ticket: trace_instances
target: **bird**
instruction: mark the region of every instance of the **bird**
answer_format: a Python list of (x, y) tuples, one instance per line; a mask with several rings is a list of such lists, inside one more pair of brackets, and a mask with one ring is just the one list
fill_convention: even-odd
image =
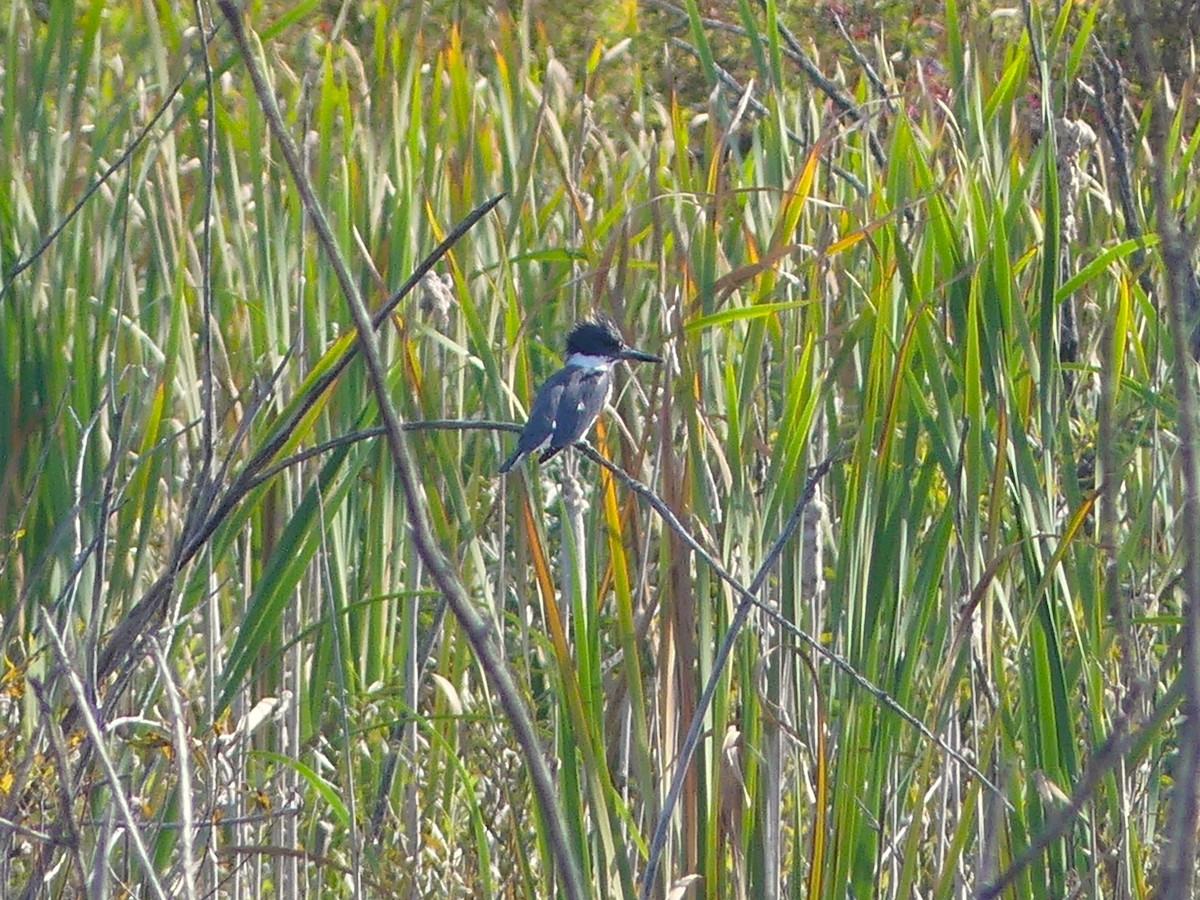
[(627, 346), (613, 322), (606, 318), (592, 318), (577, 323), (567, 337), (565, 365), (546, 380), (539, 389), (527, 421), (520, 434), (516, 450), (500, 467), (499, 474), (506, 473), (525, 457), (541, 450), (539, 463), (543, 463), (585, 436), (608, 401), (612, 388), (612, 368), (621, 360), (662, 363), (661, 357)]

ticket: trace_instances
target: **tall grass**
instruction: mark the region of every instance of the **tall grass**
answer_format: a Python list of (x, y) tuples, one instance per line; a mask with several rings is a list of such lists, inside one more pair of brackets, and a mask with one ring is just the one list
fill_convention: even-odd
[[(379, 328), (391, 396), (403, 421), (520, 421), (576, 318), (603, 311), (667, 364), (630, 371), (590, 441), (617, 473), (579, 451), (496, 478), (513, 436), (503, 429), (435, 427), (408, 432), (424, 512), (438, 546), (486, 619), (536, 721), (573, 852), (592, 895), (943, 897), (970, 896), (1003, 878), (1009, 897), (1148, 896), (1166, 827), (1180, 698), (1182, 481), (1171, 340), (1158, 310), (1156, 236), (1129, 241), (1108, 146), (1096, 143), (1065, 169), (1051, 135), (1083, 105), (1073, 88), (1030, 113), (1034, 86), (1085, 78), (1097, 8), (1038, 14), (1008, 36), (950, 2), (938, 67), (897, 60), (885, 36), (845, 58), (787, 31), (790, 13), (772, 3), (730, 5), (723, 30), (698, 6), (613, 7), (560, 34), (527, 3), (517, 15), (449, 22), (431, 8), (251, 6), (246, 19), (341, 255), (376, 310), (455, 224), (492, 195), (507, 194), (439, 263), (452, 305), (427, 280)], [(354, 323), (225, 25), (209, 37), (213, 108), (192, 6), (54, 3), (45, 11), (14, 3), (3, 20), (0, 339), (0, 590), (5, 659), (0, 758), (0, 878), (7, 895), (547, 896), (563, 891), (546, 823), (507, 715), (415, 544), (365, 367), (351, 361)], [(748, 587), (803, 496), (812, 466), (837, 459), (768, 576), (725, 668), (715, 656)], [(704, 717), (654, 881), (644, 881), (651, 844), (694, 715)], [(796, 69), (797, 51), (836, 81), (856, 113), (845, 114)], [(1135, 203), (1151, 207), (1145, 156), (1132, 139)], [(1066, 308), (1078, 323), (1078, 352), (1063, 355)], [(1197, 144), (1181, 111), (1171, 139), (1191, 153)], [(212, 465), (207, 460), (205, 371), (212, 379)], [(1177, 208), (1194, 208), (1191, 183), (1171, 179)], [(208, 175), (212, 174), (211, 261), (204, 238)], [(1149, 251), (1150, 280), (1131, 261)]]

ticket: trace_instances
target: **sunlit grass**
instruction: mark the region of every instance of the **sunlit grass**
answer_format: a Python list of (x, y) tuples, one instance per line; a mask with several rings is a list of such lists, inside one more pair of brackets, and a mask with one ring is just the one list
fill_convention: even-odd
[[(536, 20), (496, 17), (483, 35), (413, 11), (367, 6), (336, 22), (311, 3), (291, 11), (251, 8), (248, 20), (341, 251), (375, 309), (469, 210), (502, 191), (508, 194), (440, 263), (454, 302), (418, 288), (382, 327), (392, 395), (404, 420), (521, 420), (576, 318), (601, 310), (667, 363), (620, 376), (614, 409), (590, 437), (599, 451), (658, 495), (680, 524), (743, 585), (750, 585), (821, 459), (838, 459), (758, 597), (783, 623), (755, 611), (719, 679), (654, 890), (698, 874), (691, 896), (966, 896), (997, 878), (1057, 812), (1048, 783), (1070, 794), (1109, 735), (1152, 725), (1099, 780), (1080, 814), (1015, 880), (1014, 897), (1147, 896), (1163, 831), (1178, 699), (1154, 709), (1177, 675), (1180, 480), (1170, 346), (1132, 260), (1157, 240), (1129, 241), (1104, 144), (1084, 149), (1073, 236), (1060, 219), (1067, 191), (1050, 142), (1031, 139), (1028, 103), (1040, 63), (1079, 75), (1095, 13), (1044, 21), (1009, 45), (950, 3), (945, 57), (922, 85), (903, 82), (887, 54), (861, 45), (892, 93), (886, 104), (844, 59), (840, 85), (865, 117), (838, 116), (782, 55), (788, 40), (756, 4), (732, 8), (728, 20), (754, 31), (731, 62), (694, 5), (679, 42), (645, 53), (632, 8), (586, 53), (560, 53)], [(206, 166), (215, 166), (212, 279), (215, 452), (227, 488), (243, 471), (379, 424), (367, 373), (356, 360), (313, 402), (314, 386), (349, 353), (353, 323), (226, 32), (211, 38), (217, 109), (208, 110), (192, 8), (57, 4), (45, 20), (17, 3), (2, 22), (0, 245), (5, 273), (30, 256), (182, 82), (165, 115), (31, 266), (4, 281), (0, 304), (0, 600), (6, 660), (0, 758), (0, 868), (6, 896), (46, 877), (48, 891), (79, 896), (123, 884), (150, 896), (155, 881), (119, 829), (114, 793), (131, 800), (160, 885), (184, 892), (185, 830), (193, 837), (199, 895), (551, 896), (556, 866), (510, 725), (417, 553), (385, 444), (368, 437), (305, 459), (247, 493), (213, 532), (193, 540), (203, 458), (203, 215)], [(513, 436), (501, 430), (412, 431), (426, 517), (473, 600), (492, 622), (539, 727), (577, 855), (595, 897), (638, 891), (668, 783), (740, 596), (646, 500), (578, 453), (496, 478)], [(149, 646), (117, 687), (103, 665), (111, 634), (149, 595), (163, 598), (142, 630), (159, 634), (182, 705), (185, 742)], [(98, 694), (104, 742), (59, 728), (73, 700), (64, 665)], [(728, 87), (704, 97), (730, 71), (754, 73), (753, 107)], [(1060, 357), (1066, 304), (1080, 324), (1075, 358)], [(1196, 202), (1184, 179), (1175, 182), (1181, 209)], [(837, 656), (815, 654), (787, 622)]]

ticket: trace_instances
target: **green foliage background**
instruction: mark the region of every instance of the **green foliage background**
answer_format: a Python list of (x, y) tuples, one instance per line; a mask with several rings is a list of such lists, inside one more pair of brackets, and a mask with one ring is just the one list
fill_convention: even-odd
[[(344, 255), (376, 308), (469, 210), (502, 191), (508, 195), (439, 265), (454, 302), (442, 306), (428, 286), (406, 299), (381, 330), (394, 399), (405, 420), (519, 421), (575, 319), (602, 311), (667, 364), (630, 372), (592, 442), (655, 493), (737, 580), (749, 585), (821, 458), (839, 458), (759, 597), (784, 623), (756, 612), (721, 678), (654, 891), (686, 887), (690, 896), (958, 897), (990, 884), (1041, 835), (1066, 794), (1085, 784), (1081, 812), (1015, 877), (1011, 897), (1147, 897), (1163, 839), (1179, 709), (1181, 477), (1170, 342), (1161, 313), (1142, 103), (1131, 85), (1124, 109), (1131, 207), (1093, 103), (1097, 36), (1120, 31), (1104, 4), (1034, 4), (1027, 19), (945, 4), (827, 6), (824, 18), (772, 2), (596, 4), (582, 17), (542, 5), (311, 3), (247, 5), (246, 19)], [(290, 417), (349, 349), (353, 327), (225, 26), (208, 40), (212, 99), (193, 5), (18, 0), (1, 11), (0, 146), (0, 611), (5, 655), (0, 713), (0, 883), (6, 896), (180, 893), (184, 896), (551, 896), (555, 866), (509, 725), (413, 547), (391, 465), (362, 363), (353, 361), (297, 423)], [(637, 888), (676, 754), (739, 598), (637, 494), (578, 456), (497, 479), (512, 434), (487, 429), (411, 433), (429, 520), (472, 597), (491, 619), (539, 726), (586, 878), (596, 897), (628, 896)], [(196, 523), (265, 446), (272, 462), (353, 434), (256, 484), (181, 558)], [(1167, 160), (1176, 208), (1195, 218), (1193, 93), (1184, 82)], [(157, 584), (164, 598), (130, 667), (106, 677), (104, 650)], [(1068, 160), (1044, 134), (1061, 115), (1102, 136)], [(845, 94), (846, 112), (796, 67), (798, 49)], [(71, 714), (83, 693), (102, 711), (103, 735), (88, 734)], [(577, 489), (585, 506), (579, 535), (569, 515)], [(797, 628), (838, 657), (814, 653)]]

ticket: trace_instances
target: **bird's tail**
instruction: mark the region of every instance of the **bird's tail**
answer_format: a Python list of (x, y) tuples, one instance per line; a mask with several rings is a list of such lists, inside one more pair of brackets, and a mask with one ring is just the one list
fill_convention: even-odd
[(499, 467), (499, 474), (505, 474), (523, 458), (528, 452), (519, 448)]

